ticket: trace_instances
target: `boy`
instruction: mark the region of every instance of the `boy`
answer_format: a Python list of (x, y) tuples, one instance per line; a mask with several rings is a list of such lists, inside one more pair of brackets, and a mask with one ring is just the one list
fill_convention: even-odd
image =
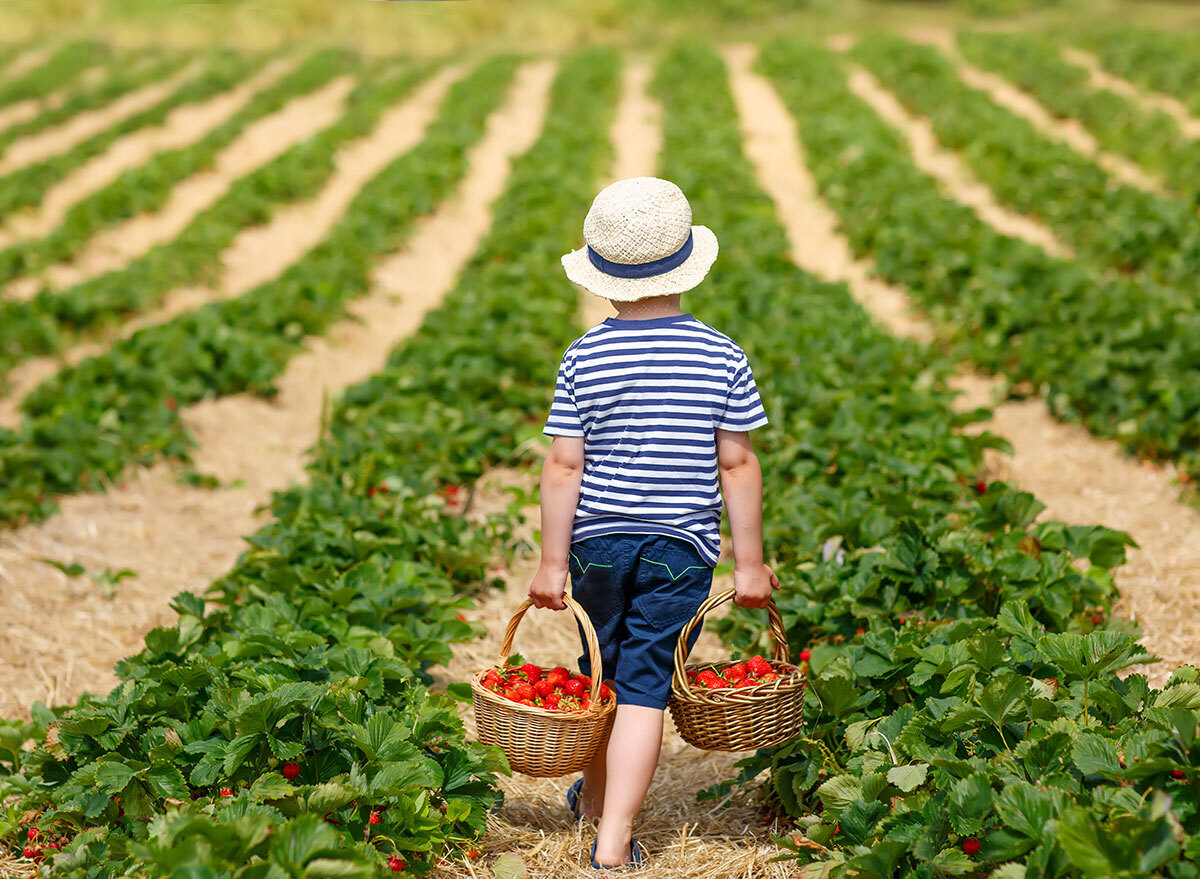
[[(745, 354), (733, 341), (680, 310), (680, 294), (700, 284), (718, 254), (717, 240), (709, 228), (691, 225), (691, 208), (678, 186), (660, 178), (641, 177), (618, 181), (598, 193), (584, 222), (585, 246), (561, 257), (570, 281), (614, 302), (619, 314), (592, 328), (568, 347), (559, 370), (554, 399), (544, 432), (554, 437), (541, 477), (542, 559), (529, 592), (536, 606), (562, 609), (567, 575), (571, 576), (573, 597), (587, 612), (599, 636), (604, 675), (614, 681), (618, 709), (609, 742), (568, 793), (568, 805), (577, 817), (601, 817), (591, 859), (593, 867), (642, 866), (643, 853), (632, 837), (632, 823), (643, 803), (659, 758), (677, 636), (708, 595), (719, 554), (722, 493), (729, 512), (735, 562), (736, 604), (764, 608), (779, 580), (763, 562), (761, 538), (761, 472), (747, 432), (768, 423)], [(591, 674), (585, 648), (580, 671)]]

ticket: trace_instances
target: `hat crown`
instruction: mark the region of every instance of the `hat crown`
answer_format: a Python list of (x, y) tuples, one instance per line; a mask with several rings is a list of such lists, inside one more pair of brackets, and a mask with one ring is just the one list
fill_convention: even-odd
[(595, 198), (584, 222), (584, 238), (588, 245), (602, 257), (613, 262), (627, 264), (646, 263), (672, 255), (684, 245), (692, 229), (692, 209), (681, 189), (672, 182), (654, 177), (635, 177), (615, 182), (603, 189)]

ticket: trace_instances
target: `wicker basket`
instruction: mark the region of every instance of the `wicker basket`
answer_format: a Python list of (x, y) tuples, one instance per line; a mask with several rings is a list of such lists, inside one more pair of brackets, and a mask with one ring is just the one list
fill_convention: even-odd
[[(598, 639), (586, 612), (567, 594), (562, 598), (582, 626), (593, 672), (588, 711), (564, 712), (516, 703), (486, 689), (481, 682), (488, 669), (482, 670), (471, 678), (474, 708), (480, 742), (501, 746), (513, 770), (533, 777), (557, 777), (580, 771), (590, 763), (607, 741), (615, 716), (615, 698), (602, 705), (600, 698), (602, 671)], [(511, 618), (504, 636), (496, 666), (502, 671), (507, 664), (517, 627), (532, 603), (532, 599), (526, 599)]]
[[(686, 677), (689, 667), (685, 667), (688, 637), (709, 611), (733, 598), (735, 591), (731, 589), (707, 599), (679, 635), (674, 656), (674, 669), (669, 710), (682, 738), (698, 749), (728, 751), (751, 750), (778, 745), (799, 735), (803, 721), (802, 711), (805, 688), (805, 681), (798, 668), (790, 664), (785, 630), (779, 613), (773, 601), (767, 606), (770, 628), (775, 641), (773, 654), (774, 664), (782, 678), (750, 687), (713, 690), (694, 688)], [(697, 671), (708, 669), (718, 672), (736, 663), (731, 661), (690, 666)]]

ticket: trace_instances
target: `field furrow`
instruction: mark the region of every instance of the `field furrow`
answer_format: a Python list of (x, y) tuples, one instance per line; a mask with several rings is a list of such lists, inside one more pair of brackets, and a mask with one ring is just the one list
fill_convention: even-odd
[(352, 76), (339, 76), (311, 93), (293, 99), (280, 109), (250, 125), (214, 158), (212, 167), (182, 181), (171, 190), (169, 200), (156, 212), (136, 216), (105, 229), (91, 238), (70, 261), (46, 267), (39, 276), (14, 282), (7, 289), (8, 298), (18, 301), (29, 298), (44, 290), (61, 291), (108, 273), (115, 272), (159, 246), (178, 237), (194, 218), (224, 197), (238, 179), (250, 174), (284, 153), (290, 148), (334, 124), (345, 113), (345, 102), (354, 85)]
[[(177, 107), (159, 125), (131, 133), (117, 140), (102, 154), (97, 156), (48, 189), (34, 210), (13, 215), (0, 232), (0, 247), (9, 248), (18, 240), (48, 235), (62, 222), (71, 208), (115, 181), (124, 172), (143, 165), (160, 152), (185, 147), (196, 142), (241, 110), (254, 95), (274, 84), (297, 63), (295, 59), (278, 59), (228, 90), (207, 100)], [(27, 270), (37, 264), (27, 258), (21, 268)], [(0, 261), (7, 263), (13, 256), (0, 254)], [(38, 254), (53, 249), (42, 243)], [(83, 207), (91, 213), (101, 205)], [(79, 233), (71, 231), (71, 238), (84, 237)]]
[(1174, 119), (1180, 130), (1189, 138), (1200, 139), (1200, 119), (1190, 111), (1184, 103), (1176, 97), (1149, 90), (1106, 70), (1094, 53), (1070, 46), (1062, 48), (1063, 60), (1083, 69), (1087, 73), (1090, 85), (1097, 90), (1108, 90), (1132, 100), (1148, 113), (1158, 112), (1166, 114)]
[[(69, 498), (54, 520), (0, 537), (0, 562), (7, 584), (0, 599), (0, 616), (15, 625), (32, 614), (50, 614), (63, 624), (27, 646), (22, 656), (5, 657), (0, 691), (9, 694), (0, 715), (17, 716), (38, 698), (52, 705), (75, 700), (82, 691), (101, 692), (113, 686), (112, 663), (136, 650), (148, 630), (170, 620), (169, 597), (179, 588), (199, 589), (230, 566), (245, 547), (244, 536), (261, 526), (271, 495), (303, 475), (304, 454), (317, 440), (325, 401), (378, 369), (392, 346), (418, 328), (427, 312), (436, 307), (488, 228), (491, 202), (503, 187), (511, 158), (525, 150), (539, 131), (554, 67), (541, 61), (519, 71), (504, 105), (489, 117), (483, 138), (470, 150), (470, 169), (456, 193), (423, 223), (402, 249), (372, 270), (371, 293), (353, 304), (350, 317), (290, 362), (271, 401), (241, 395), (200, 403), (185, 414), (185, 423), (196, 439), (195, 468), (220, 480), (222, 487), (208, 490), (182, 483), (177, 470), (164, 465), (130, 474), (127, 482), (107, 493)], [(108, 601), (89, 579), (71, 580), (40, 560), (66, 555), (93, 571), (132, 569), (138, 578), (120, 583), (116, 598)], [(433, 115), (438, 97), (466, 71), (448, 67), (411, 103), (390, 116), (391, 125), (404, 121), (420, 132), (422, 115)], [(109, 634), (104, 648), (82, 654), (78, 644), (97, 625)], [(383, 122), (379, 129), (399, 133)], [(404, 130), (405, 139), (420, 136)]]
[(1192, 115), (1200, 115), (1200, 59), (1197, 55), (1195, 36), (1183, 33), (1169, 33), (1138, 28), (1123, 27), (1119, 29), (1104, 29), (1081, 33), (1080, 38), (1083, 47), (1094, 51), (1105, 69), (1151, 90), (1173, 97), (1189, 109)]
[(1131, 275), (1151, 278), (1187, 289), (1200, 258), (1200, 217), (1189, 204), (1118, 183), (1108, 173), (1067, 144), (1045, 137), (1022, 116), (997, 103), (986, 93), (964, 82), (955, 67), (939, 50), (886, 35), (867, 37), (853, 50), (853, 56), (898, 95), (912, 111), (928, 117), (944, 146), (961, 151), (981, 181), (990, 186), (998, 198), (1017, 210), (1043, 220), (1082, 257)]
[[(990, 475), (1012, 481), (1047, 505), (1041, 517), (1085, 526), (1095, 521), (1130, 534), (1140, 546), (1129, 551), (1129, 562), (1115, 572), (1127, 616), (1142, 623), (1144, 645), (1165, 662), (1148, 670), (1160, 685), (1173, 669), (1195, 658), (1186, 646), (1195, 639), (1200, 613), (1160, 614), (1168, 595), (1176, 595), (1173, 605), (1200, 608), (1200, 590), (1189, 585), (1200, 572), (1200, 511), (1180, 501), (1168, 471), (1146, 468), (1124, 454), (1117, 444), (1097, 439), (1080, 428), (1056, 422), (1041, 400), (994, 404), (989, 377), (968, 373), (953, 377), (952, 385), (966, 392), (954, 405), (962, 412), (981, 406), (992, 407), (992, 419), (972, 428), (996, 433), (1012, 445), (1008, 453), (989, 463)], [(855, 258), (848, 242), (838, 231), (838, 217), (820, 198), (789, 112), (769, 82), (751, 68), (756, 50), (745, 46), (727, 51), (747, 154), (754, 163), (758, 181), (774, 202), (798, 265), (826, 280), (846, 283), (855, 300), (891, 333), (927, 343), (937, 338), (936, 328), (917, 312), (907, 291), (879, 280), (874, 264)]]
[[(346, 304), (368, 291), (368, 271), (376, 260), (395, 249), (410, 233), (418, 218), (430, 212), (463, 176), (466, 150), (480, 136), (486, 117), (497, 102), (512, 60), (498, 57), (454, 85), (423, 142), (385, 168), (361, 190), (329, 236), (279, 278), (232, 299), (214, 303), (134, 334), (102, 355), (67, 369), (25, 399), (27, 417), (19, 430), (3, 437), (0, 465), (8, 487), (23, 486), (9, 496), (16, 504), (7, 508), (17, 516), (46, 512), (50, 484), (86, 488), (116, 477), (131, 463), (148, 463), (161, 455), (184, 458), (192, 442), (177, 411), (208, 396), (247, 392), (271, 395), (275, 380), (307, 336), (319, 335), (343, 315)], [(46, 441), (45, 426), (79, 422), (91, 422), (104, 438), (61, 435), (66, 445)], [(152, 371), (152, 381), (137, 380), (140, 391), (130, 396), (128, 382), (132, 374), (146, 375)], [(64, 455), (78, 467), (70, 483), (62, 482)], [(102, 426), (95, 418), (96, 405), (114, 412)]]
[(1194, 204), (1200, 204), (1200, 144), (1185, 135), (1173, 116), (1160, 111), (1143, 109), (1136, 97), (1092, 84), (1097, 75), (1062, 58), (1058, 44), (1049, 39), (1016, 34), (988, 35), (961, 33), (959, 37), (959, 47), (972, 62), (1010, 80), (1037, 100), (1057, 118), (1078, 120), (1105, 149), (1126, 156)]
[(6, 70), (4, 79), (0, 81), (0, 107), (31, 98), (41, 97), (58, 87), (70, 82), (90, 67), (104, 59), (110, 50), (99, 42), (81, 40), (63, 45), (54, 52), (39, 48), (33, 49), (13, 61)]
[(199, 73), (200, 63), (192, 62), (158, 80), (121, 96), (104, 106), (78, 113), (55, 127), (12, 141), (0, 156), (0, 175), (6, 176), (35, 163), (42, 162), (67, 152), (79, 144), (124, 121), (158, 104)]

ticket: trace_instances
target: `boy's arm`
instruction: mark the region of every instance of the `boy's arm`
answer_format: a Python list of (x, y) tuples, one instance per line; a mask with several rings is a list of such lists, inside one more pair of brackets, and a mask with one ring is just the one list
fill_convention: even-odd
[(532, 582), (529, 594), (535, 606), (561, 610), (567, 608), (563, 601), (568, 573), (568, 556), (575, 514), (579, 496), (584, 464), (584, 437), (555, 436), (542, 468), (540, 487), (541, 493), (541, 562)]
[(779, 589), (779, 579), (763, 561), (762, 538), (762, 478), (760, 466), (752, 447), (749, 433), (717, 429), (716, 436), (721, 486), (730, 523), (735, 563), (734, 577), (735, 589), (734, 603), (747, 608), (765, 608), (770, 600), (772, 589)]

